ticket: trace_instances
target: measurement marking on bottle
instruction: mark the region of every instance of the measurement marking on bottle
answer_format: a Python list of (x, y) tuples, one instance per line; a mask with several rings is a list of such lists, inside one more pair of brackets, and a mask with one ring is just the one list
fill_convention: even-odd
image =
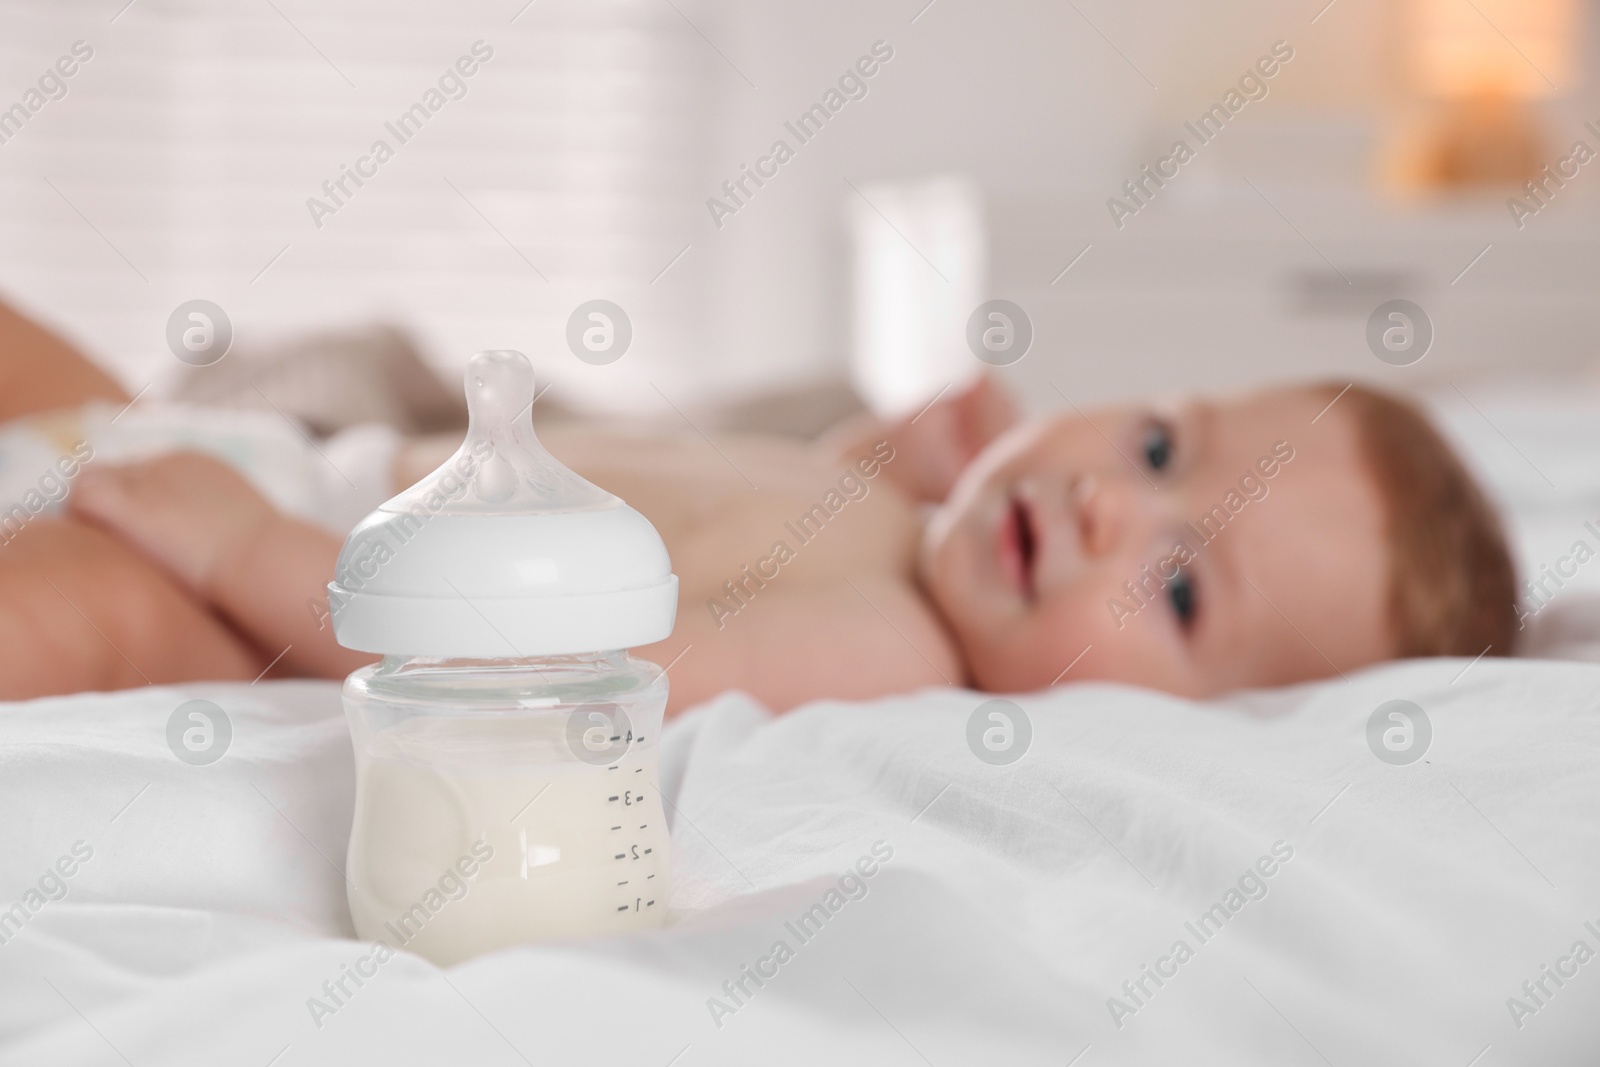
[(647, 828), (648, 824), (640, 824), (639, 829), (643, 830)]
[(627, 905), (621, 905), (616, 910), (620, 912), (624, 912), (629, 910)]
[(618, 887), (628, 885), (628, 880), (622, 880), (617, 883)]
[(650, 854), (653, 850), (654, 849), (648, 848), (644, 849), (644, 854)]
[(653, 900), (651, 900), (646, 902), (646, 906), (652, 906), (656, 902)]
[(626, 858), (626, 852), (621, 854), (616, 854), (613, 859), (620, 860)]
[(649, 879), (653, 879), (655, 876), (654, 872), (651, 874), (647, 875), (647, 880)]
[(613, 795), (608, 797), (608, 801), (613, 801), (611, 802), (617, 801), (620, 797), (620, 795)]
[(615, 831), (620, 829), (623, 828), (620, 825), (611, 827), (611, 830)]

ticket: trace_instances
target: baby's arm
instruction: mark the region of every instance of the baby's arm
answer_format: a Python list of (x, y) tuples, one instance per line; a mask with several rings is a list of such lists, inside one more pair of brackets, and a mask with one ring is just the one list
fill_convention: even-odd
[(329, 532), (276, 511), (238, 472), (213, 458), (189, 451), (123, 467), (85, 469), (68, 501), (77, 516), (106, 527), (172, 573), (243, 632), (269, 659), (283, 653), (279, 673), (338, 677), (373, 659), (371, 655), (344, 649), (336, 643), (325, 613), (314, 612), (306, 605), (325, 602), (325, 588), (333, 573), (341, 542)]
[(816, 446), (831, 458), (851, 459), (869, 452), (877, 442), (886, 440), (894, 447), (896, 462), (883, 468), (886, 477), (897, 484), (913, 501), (943, 503), (963, 469), (991, 442), (1018, 422), (1018, 410), (1004, 390), (986, 375), (957, 392), (953, 388), (922, 409), (891, 423), (868, 414), (847, 421), (820, 437)]
[(735, 615), (710, 613), (705, 598), (684, 594), (671, 638), (633, 652), (670, 669), (669, 717), (729, 689), (741, 689), (778, 713), (815, 699), (866, 700), (928, 686), (969, 684), (962, 663), (941, 623), (909, 582), (889, 575), (867, 573), (814, 586), (804, 584), (762, 591)]

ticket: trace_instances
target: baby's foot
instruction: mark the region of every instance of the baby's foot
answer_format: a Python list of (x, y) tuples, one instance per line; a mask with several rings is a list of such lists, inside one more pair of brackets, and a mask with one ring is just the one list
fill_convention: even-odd
[(196, 452), (180, 452), (121, 467), (89, 467), (80, 474), (67, 501), (73, 514), (105, 527), (171, 572), (204, 597), (208, 594), (216, 574), (237, 556), (241, 546), (275, 519), (277, 512), (241, 475), (218, 459)]

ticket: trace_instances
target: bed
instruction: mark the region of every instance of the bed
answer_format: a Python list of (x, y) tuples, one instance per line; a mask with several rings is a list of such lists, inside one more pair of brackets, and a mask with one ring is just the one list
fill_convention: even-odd
[[(1388, 665), (1336, 681), (1198, 705), (1130, 688), (1085, 684), (1018, 699), (1034, 730), (1024, 758), (1000, 767), (974, 758), (965, 731), (981, 695), (940, 689), (862, 705), (820, 703), (776, 719), (737, 693), (690, 712), (664, 734), (664, 781), (676, 852), (671, 924), (664, 932), (620, 940), (512, 949), (444, 971), (402, 953), (334, 1006), (322, 986), (369, 951), (353, 939), (340, 872), (353, 799), (349, 744), (334, 684), (292, 682), (162, 689), (42, 700), (3, 709), (3, 905), (10, 905), (66, 855), (79, 857), (61, 900), (48, 900), (0, 950), (0, 1061), (8, 1064), (635, 1063), (1141, 1063), (1590, 1064), (1600, 1055), (1600, 963), (1569, 962), (1576, 941), (1599, 947), (1600, 666), (1488, 659)], [(208, 767), (173, 760), (164, 733), (173, 707), (201, 695), (227, 710), (235, 733), (227, 755)], [(1424, 759), (1402, 767), (1376, 759), (1366, 740), (1371, 711), (1397, 697), (1426, 708), (1434, 736)], [(876, 872), (803, 943), (788, 929), (867, 855)], [(786, 939), (794, 956), (738, 1000), (723, 988)], [(1549, 967), (1578, 972), (1535, 1005), (1522, 986)], [(1226, 897), (1249, 871), (1274, 870), (1247, 883), (1237, 910)]]
[[(667, 929), (620, 939), (518, 947), (442, 970), (404, 952), (378, 966), (352, 932), (341, 871), (354, 798), (350, 743), (333, 682), (203, 685), (60, 697), (0, 709), (0, 1064), (642, 1064), (1171, 1064), (1593, 1065), (1600, 1051), (1600, 664), (1488, 657), (1388, 664), (1324, 682), (1197, 703), (1123, 686), (1069, 683), (1012, 698), (1032, 726), (1026, 753), (1012, 764), (986, 763), (968, 744), (969, 720), (989, 695), (942, 688), (862, 704), (819, 702), (778, 718), (734, 692), (676, 719), (661, 740), (675, 874)], [(1530, 457), (1568, 481), (1564, 513), (1538, 494), (1512, 503), (1525, 564), (1560, 543), (1588, 505), (1600, 462), (1554, 470), (1561, 426), (1490, 411)], [(196, 698), (225, 709), (234, 734), (224, 758), (202, 767), (174, 760), (165, 733), (174, 708)], [(1411, 763), (1380, 759), (1373, 714), (1397, 699), (1423, 709), (1432, 735)], [(1444, 414), (1505, 497), (1529, 477), (1460, 404)], [(1566, 425), (1568, 444), (1594, 427), (1587, 413)]]

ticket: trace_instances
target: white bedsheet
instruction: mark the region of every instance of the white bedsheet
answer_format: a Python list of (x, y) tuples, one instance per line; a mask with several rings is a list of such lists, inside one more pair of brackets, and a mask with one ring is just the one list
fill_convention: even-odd
[[(333, 683), (155, 689), (0, 705), (0, 908), (10, 907), (80, 840), (93, 854), (0, 952), (0, 1063), (61, 1065), (558, 1064), (1107, 1064), (1593, 1064), (1600, 1061), (1600, 959), (1588, 961), (1517, 1025), (1506, 1003), (1582, 942), (1599, 949), (1600, 859), (1600, 666), (1484, 660), (1439, 660), (1381, 667), (1341, 680), (1199, 705), (1129, 688), (1081, 684), (1018, 699), (1034, 725), (1030, 751), (1010, 767), (983, 764), (965, 746), (966, 719), (984, 695), (945, 690), (863, 704), (818, 703), (777, 719), (732, 694), (672, 724), (663, 739), (676, 871), (670, 928), (644, 937), (507, 950), (445, 971), (401, 953), (318, 1026), (306, 1002), (370, 948), (352, 940), (341, 875), (353, 795), (349, 742)], [(178, 703), (199, 696), (219, 703), (235, 725), (231, 750), (211, 767), (183, 765), (165, 747), (165, 722)], [(1426, 761), (1399, 768), (1378, 761), (1364, 739), (1371, 710), (1397, 696), (1422, 705), (1436, 731)], [(878, 841), (894, 855), (803, 945), (787, 928)], [(1294, 852), (1205, 944), (1187, 928), (1279, 841)], [(795, 955), (718, 1026), (707, 1003), (782, 938)], [(1182, 939), (1194, 954), (1118, 1023), (1107, 1004)]]

